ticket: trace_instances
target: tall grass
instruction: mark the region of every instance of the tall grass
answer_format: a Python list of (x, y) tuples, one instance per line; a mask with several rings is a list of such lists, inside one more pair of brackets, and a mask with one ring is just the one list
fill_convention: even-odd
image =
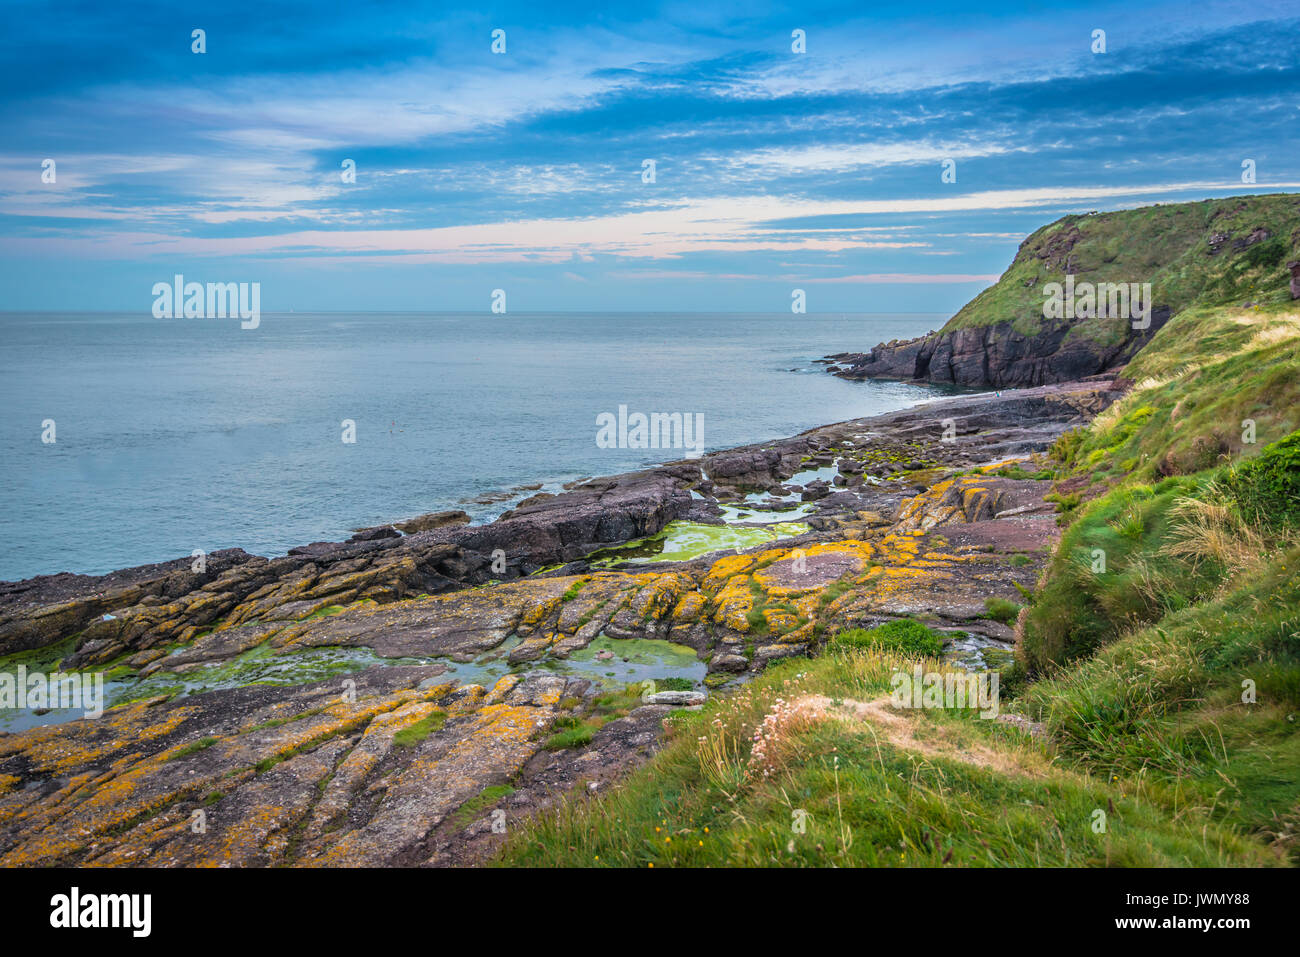
[[(647, 765), (607, 792), (568, 799), (513, 830), (499, 863), (538, 866), (1042, 866), (1119, 864), (1150, 866), (1268, 863), (1275, 857), (1232, 827), (1180, 804), (1173, 795), (1134, 781), (1058, 769), (1045, 751), (1017, 729), (960, 712), (912, 712), (922, 752), (897, 744), (883, 727), (855, 717), (847, 702), (881, 699), (895, 670), (912, 668), (915, 660), (878, 649), (838, 648), (813, 661), (778, 663), (744, 689), (712, 699), (701, 713), (674, 717), (666, 747)], [(794, 714), (809, 694), (846, 704), (792, 720), (770, 716)], [(1109, 833), (1098, 835), (1088, 826), (1097, 808), (1111, 808)]]

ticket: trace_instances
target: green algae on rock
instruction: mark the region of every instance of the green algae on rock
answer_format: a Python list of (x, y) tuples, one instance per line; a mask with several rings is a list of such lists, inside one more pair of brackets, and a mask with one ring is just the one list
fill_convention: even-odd
[(721, 551), (747, 548), (800, 535), (809, 531), (810, 527), (802, 523), (781, 521), (765, 525), (746, 526), (736, 525), (713, 525), (681, 521), (676, 521), (654, 536), (595, 553), (590, 560), (596, 567), (612, 567), (624, 563), (633, 564), (666, 561), (684, 561)]

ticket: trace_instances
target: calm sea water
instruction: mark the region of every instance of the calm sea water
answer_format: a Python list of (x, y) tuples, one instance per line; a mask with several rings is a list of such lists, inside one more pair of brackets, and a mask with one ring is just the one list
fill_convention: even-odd
[[(506, 505), (458, 505), (461, 500), (531, 482), (557, 483), (681, 458), (683, 453), (597, 447), (596, 416), (625, 404), (630, 411), (702, 413), (706, 448), (712, 450), (794, 434), (809, 427), (911, 405), (933, 393), (911, 384), (847, 382), (828, 375), (812, 359), (937, 329), (947, 317), (934, 315), (468, 314), (296, 314), (263, 316), (259, 329), (242, 331), (237, 320), (159, 320), (145, 314), (0, 314), (0, 488), (0, 580), (61, 571), (96, 573), (235, 545), (268, 556), (309, 541), (345, 539), (352, 529), (459, 506), (482, 522), (496, 516)], [(344, 419), (356, 422), (356, 443), (341, 441)], [(54, 420), (55, 443), (42, 443), (43, 421)]]

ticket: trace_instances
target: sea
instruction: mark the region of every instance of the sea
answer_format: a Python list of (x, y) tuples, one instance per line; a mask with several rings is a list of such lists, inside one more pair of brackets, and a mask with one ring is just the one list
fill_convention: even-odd
[(0, 581), (64, 571), (92, 574), (234, 546), (269, 557), (306, 542), (346, 539), (354, 530), (444, 509), (465, 509), (476, 523), (490, 521), (520, 498), (585, 477), (613, 474), (686, 457), (689, 449), (635, 448), (636, 441), (598, 441), (598, 422), (639, 414), (692, 415), (706, 452), (792, 435), (816, 426), (900, 408), (934, 397), (933, 387), (891, 382), (851, 382), (830, 375), (816, 359), (938, 329), (948, 317), (939, 314), (385, 313), (264, 314), (257, 328), (245, 330), (237, 319), (157, 319), (145, 313), (0, 313)]

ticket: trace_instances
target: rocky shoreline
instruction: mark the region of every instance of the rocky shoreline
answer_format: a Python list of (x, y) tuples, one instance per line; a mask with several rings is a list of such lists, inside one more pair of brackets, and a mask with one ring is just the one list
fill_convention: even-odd
[[(954, 635), (1009, 643), (1013, 629), (987, 612), (989, 599), (1013, 602), (1035, 580), (1057, 531), (1049, 484), (1010, 462), (1043, 452), (1060, 433), (1087, 422), (1120, 394), (1123, 386), (1102, 377), (1002, 393), (945, 398), (888, 414), (820, 427), (792, 437), (579, 483), (557, 494), (534, 494), (485, 526), (469, 526), (454, 515), (361, 531), (348, 542), (316, 542), (269, 559), (232, 549), (209, 554), (202, 572), (187, 558), (95, 576), (62, 574), (0, 584), (0, 657), (60, 660), (62, 669), (105, 669), (125, 686), (168, 688), (89, 718), (0, 734), (0, 864), (416, 865), (473, 863), (501, 839), (496, 823), (533, 812), (572, 787), (599, 789), (653, 751), (670, 708), (696, 698), (614, 690), (596, 666), (581, 674), (563, 667), (595, 641), (669, 643), (692, 649), (707, 669), (706, 687), (718, 687), (779, 658), (810, 653), (828, 631), (917, 614)], [(251, 661), (261, 669), (330, 649), (359, 649), (391, 661), (317, 680), (237, 684)], [(486, 660), (497, 662), (493, 681), (463, 682), (447, 669)], [(236, 678), (195, 689), (193, 679), (224, 670)], [(669, 544), (705, 541), (667, 561)]]

